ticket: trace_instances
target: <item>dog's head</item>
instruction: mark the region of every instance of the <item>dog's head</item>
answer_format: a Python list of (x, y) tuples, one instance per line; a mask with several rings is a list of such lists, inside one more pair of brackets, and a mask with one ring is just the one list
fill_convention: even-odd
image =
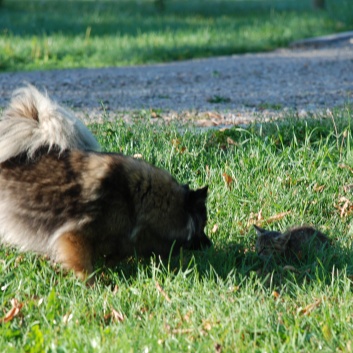
[(212, 244), (211, 240), (207, 236), (204, 231), (207, 221), (207, 215), (206, 202), (207, 198), (208, 186), (195, 190), (190, 190), (188, 186), (184, 186), (186, 192), (185, 201), (185, 208), (189, 216), (189, 233), (187, 238), (182, 245), (184, 248), (192, 250), (201, 250), (199, 249), (210, 247)]
[(204, 231), (207, 221), (207, 212), (206, 205), (208, 186), (195, 190), (190, 189), (188, 185), (181, 185), (167, 172), (141, 161), (129, 161), (128, 166), (130, 170), (126, 173), (131, 181), (130, 198), (133, 203), (133, 218), (135, 222), (130, 238), (138, 254), (147, 255), (152, 253), (163, 256), (168, 256), (172, 248), (175, 253), (180, 248), (198, 250), (208, 247), (212, 244), (210, 239), (206, 235)]

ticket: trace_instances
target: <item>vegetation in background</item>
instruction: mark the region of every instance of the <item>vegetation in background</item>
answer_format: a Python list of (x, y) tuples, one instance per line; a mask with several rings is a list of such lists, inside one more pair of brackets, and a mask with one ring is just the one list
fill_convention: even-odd
[(193, 0), (165, 0), (162, 8), (154, 1), (143, 0), (99, 1), (69, 0), (65, 1), (55, 0), (5, 0), (0, 8), (0, 71), (9, 71), (85, 67), (97, 67), (142, 64), (250, 52), (271, 50), (278, 47), (286, 46), (293, 40), (349, 29), (353, 22), (350, 0), (327, 1), (327, 11), (313, 11), (309, 0), (293, 1), (289, 0), (275, 1), (264, 0), (260, 1), (214, 0), (207, 1)]
[[(106, 150), (141, 156), (148, 161), (168, 170), (182, 183), (189, 182), (192, 187), (209, 185), (207, 232), (214, 242), (214, 247), (204, 252), (195, 253), (183, 252), (169, 260), (129, 258), (112, 271), (98, 263), (96, 286), (88, 288), (70, 274), (66, 275), (57, 267), (52, 267), (45, 258), (31, 254), (23, 254), (3, 247), (0, 251), (0, 286), (1, 290), (0, 347), (1, 352), (185, 352), (313, 352), (352, 351), (353, 295), (352, 289), (353, 269), (352, 242), (353, 183), (352, 110), (342, 109), (325, 118), (305, 121), (290, 118), (280, 123), (255, 124), (245, 128), (236, 127), (222, 131), (202, 131), (187, 127), (150, 125), (144, 112), (136, 114), (136, 124), (131, 126), (118, 121), (90, 126)], [(318, 258), (315, 253), (308, 261), (271, 263), (263, 264), (254, 252), (255, 234), (253, 223), (274, 229), (284, 229), (294, 224), (313, 224), (332, 238), (332, 247)]]
[[(195, 187), (209, 185), (207, 232), (214, 242), (214, 247), (204, 252), (184, 252), (167, 260), (126, 258), (113, 270), (99, 263), (96, 269), (97, 282), (92, 289), (57, 267), (50, 265), (45, 257), (0, 247), (0, 352), (193, 352), (352, 352), (353, 266), (352, 246), (353, 236), (353, 186), (352, 111), (346, 107), (320, 119), (299, 120), (291, 117), (279, 123), (254, 124), (245, 128), (235, 127), (224, 131), (200, 130), (189, 127), (151, 125), (146, 112), (136, 113), (134, 126), (128, 125), (118, 120), (90, 126), (106, 150), (135, 155), (170, 171), (179, 181)], [(69, 1), (26, 1), (4, 0), (0, 12), (0, 70), (7, 71), (139, 64), (272, 49), (300, 38), (348, 29), (352, 22), (349, 1), (326, 0), (326, 11), (311, 11), (308, 1), (253, 2), (219, 1), (165, 1), (164, 9), (150, 1)], [(269, 228), (283, 230), (294, 224), (313, 224), (332, 239), (332, 247), (318, 259), (314, 253), (308, 261), (262, 263), (254, 251), (255, 238), (254, 223)], [(215, 96), (210, 98), (216, 103), (228, 98)]]

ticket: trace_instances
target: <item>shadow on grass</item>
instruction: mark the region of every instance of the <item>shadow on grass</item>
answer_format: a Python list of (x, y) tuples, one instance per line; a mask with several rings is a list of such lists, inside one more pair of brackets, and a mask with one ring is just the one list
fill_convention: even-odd
[[(234, 285), (241, 284), (244, 280), (258, 278), (260, 283), (266, 288), (281, 290), (290, 282), (300, 286), (312, 282), (318, 282), (329, 285), (337, 273), (345, 273), (349, 276), (353, 276), (353, 249), (343, 249), (338, 246), (332, 246), (324, 252), (310, 256), (307, 260), (297, 261), (287, 261), (279, 259), (265, 263), (259, 259), (256, 253), (245, 248), (241, 243), (230, 243), (221, 248), (211, 248), (206, 250), (193, 252), (189, 251), (181, 251), (179, 255), (172, 256), (168, 259), (131, 257), (121, 261), (113, 268), (107, 267), (102, 260), (96, 264), (95, 276), (98, 283), (113, 289), (116, 285), (116, 279), (123, 280), (128, 284), (133, 283), (139, 278), (151, 278), (157, 269), (162, 278), (173, 278), (182, 272), (186, 277), (197, 278), (201, 281), (230, 281)], [(2, 283), (10, 282), (15, 279), (17, 271), (16, 267), (24, 265), (22, 270), (30, 277), (40, 275), (41, 281), (57, 282), (57, 276), (67, 277), (72, 281), (75, 277), (63, 271), (60, 265), (49, 264), (46, 257), (28, 253), (22, 254), (15, 250), (6, 250), (7, 266), (13, 269), (4, 272), (1, 279)]]
[(261, 261), (255, 252), (247, 250), (241, 243), (229, 243), (221, 249), (212, 248), (196, 252), (186, 251), (167, 259), (145, 258), (147, 259), (130, 258), (121, 262), (114, 269), (108, 269), (103, 265), (97, 273), (99, 280), (108, 285), (115, 286), (109, 273), (111, 271), (128, 282), (136, 280), (140, 270), (152, 276), (152, 269), (157, 267), (164, 276), (175, 276), (181, 271), (185, 273), (192, 272), (201, 280), (211, 281), (210, 279), (226, 281), (231, 275), (240, 284), (244, 279), (257, 277), (265, 288), (280, 289), (290, 282), (299, 285), (317, 281), (326, 284), (330, 284), (334, 275), (341, 272), (346, 272), (348, 276), (353, 275), (352, 249), (343, 249), (338, 246), (333, 246), (316, 254), (312, 254), (306, 259), (298, 261), (279, 259), (266, 262)]

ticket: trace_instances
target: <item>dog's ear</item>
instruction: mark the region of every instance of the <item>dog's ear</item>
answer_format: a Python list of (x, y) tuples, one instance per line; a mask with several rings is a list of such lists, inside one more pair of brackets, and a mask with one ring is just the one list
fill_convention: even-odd
[(205, 205), (207, 197), (208, 190), (208, 186), (205, 186), (205, 187), (195, 190), (190, 190), (189, 197), (189, 205), (193, 205), (196, 206), (201, 205)]
[(208, 186), (206, 185), (205, 187), (198, 189), (194, 191), (194, 195), (195, 199), (201, 200), (204, 201), (206, 200), (208, 192)]
[(200, 207), (205, 207), (206, 203), (208, 188), (208, 186), (195, 190), (191, 190), (188, 185), (183, 185), (185, 192), (185, 204), (188, 209), (197, 209)]
[(197, 190), (196, 191), (197, 194), (204, 199), (208, 198), (207, 197), (208, 191), (208, 185), (204, 186), (204, 187)]

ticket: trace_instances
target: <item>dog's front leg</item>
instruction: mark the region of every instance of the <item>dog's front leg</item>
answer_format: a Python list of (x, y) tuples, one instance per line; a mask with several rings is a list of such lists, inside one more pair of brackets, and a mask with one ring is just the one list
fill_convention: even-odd
[[(55, 244), (54, 254), (54, 258), (55, 262), (60, 263), (64, 269), (69, 270), (73, 270), (75, 274), (79, 279), (84, 280), (91, 274), (93, 270), (93, 266), (92, 262), (93, 258), (93, 250), (92, 246), (87, 238), (86, 239), (83, 233), (71, 231), (73, 232), (67, 232), (61, 235), (58, 239)], [(89, 284), (93, 284), (94, 280), (93, 278), (89, 278)]]

